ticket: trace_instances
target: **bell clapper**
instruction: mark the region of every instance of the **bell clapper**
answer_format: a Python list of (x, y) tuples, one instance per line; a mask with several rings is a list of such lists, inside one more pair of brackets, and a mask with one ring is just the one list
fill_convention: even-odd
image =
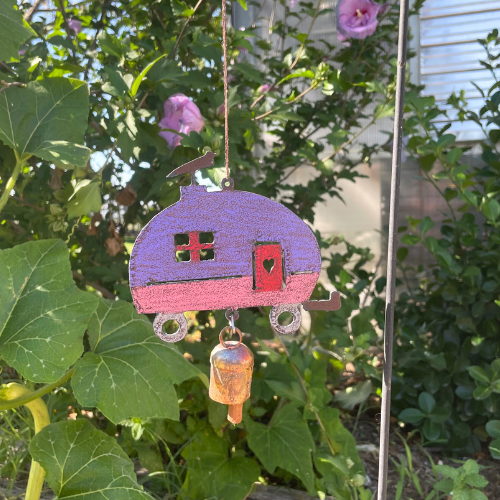
[(241, 422), (242, 418), (242, 411), (243, 405), (241, 404), (236, 404), (234, 405), (229, 405), (228, 407), (228, 411), (227, 420), (230, 422), (234, 425), (235, 425)]

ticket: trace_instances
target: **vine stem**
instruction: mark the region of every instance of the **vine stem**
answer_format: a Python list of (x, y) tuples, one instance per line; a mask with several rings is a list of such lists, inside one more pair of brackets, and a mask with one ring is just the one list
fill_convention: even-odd
[[(56, 382), (46, 385), (35, 391), (19, 392), (15, 399), (3, 397), (3, 391), (6, 389), (0, 389), (0, 411), (9, 410), (23, 405), (27, 405), (31, 402), (50, 392), (54, 389), (64, 384), (72, 377), (76, 369), (74, 367), (69, 370)], [(13, 384), (8, 384), (8, 387)]]
[[(15, 383), (11, 383), (4, 386), (0, 391), (1, 398), (12, 401), (28, 400), (23, 404), (29, 409), (33, 417), (35, 426), (35, 434), (50, 424), (50, 419), (46, 404), (40, 397), (35, 397), (36, 392), (31, 391), (21, 384)], [(32, 459), (26, 492), (25, 496), (25, 500), (39, 500), (44, 482), (45, 472), (39, 463)]]
[[(311, 408), (320, 427), (323, 432), (327, 444), (333, 456), (337, 455), (334, 449), (322, 420), (319, 415), (319, 414), (315, 408)], [(308, 393), (306, 384), (299, 371), (297, 367), (290, 361), (290, 363), (298, 378), (307, 398)], [(280, 336), (280, 335), (276, 335), (281, 345), (290, 360), (290, 353)]]
[(0, 213), (1, 213), (7, 202), (9, 198), (10, 194), (16, 183), (22, 168), (25, 164), (25, 160), (20, 160), (22, 159), (17, 158), (16, 164), (13, 172), (11, 176), (8, 180), (5, 186), (4, 192), (2, 194), (0, 198)]

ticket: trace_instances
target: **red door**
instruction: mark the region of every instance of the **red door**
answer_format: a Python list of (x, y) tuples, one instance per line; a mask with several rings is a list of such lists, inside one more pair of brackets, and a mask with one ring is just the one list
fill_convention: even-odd
[(281, 291), (283, 287), (282, 249), (281, 244), (256, 244), (254, 248), (254, 280), (255, 284), (254, 289), (257, 291)]

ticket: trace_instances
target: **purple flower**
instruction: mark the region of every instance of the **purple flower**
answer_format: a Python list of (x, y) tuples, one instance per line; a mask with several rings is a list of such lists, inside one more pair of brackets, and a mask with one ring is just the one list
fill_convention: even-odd
[(20, 56), (23, 56), (26, 52), (28, 50), (24, 49), (20, 49), (18, 52), (19, 57)]
[(295, 8), (298, 2), (298, 0), (290, 0), (290, 8), (293, 9)]
[(373, 0), (339, 0), (337, 7), (337, 36), (340, 42), (350, 38), (363, 39), (373, 34), (377, 28), (378, 22), (377, 17), (379, 13), (383, 13), (386, 9), (388, 5), (387, 3), (383, 5), (378, 4)]
[[(195, 103), (182, 93), (178, 93), (168, 98), (164, 104), (164, 109), (165, 117), (158, 123), (162, 129), (172, 129), (184, 134), (189, 135), (191, 131), (200, 132), (204, 126), (204, 122), (199, 109)], [(170, 147), (174, 148), (179, 145), (182, 137), (179, 135), (169, 131), (163, 131), (158, 134), (167, 141)]]
[(72, 19), (68, 21), (68, 27), (72, 30), (77, 34), (82, 31), (82, 23), (80, 20)]
[(272, 89), (272, 88), (271, 84), (265, 84), (260, 87), (260, 92), (261, 94), (267, 92)]

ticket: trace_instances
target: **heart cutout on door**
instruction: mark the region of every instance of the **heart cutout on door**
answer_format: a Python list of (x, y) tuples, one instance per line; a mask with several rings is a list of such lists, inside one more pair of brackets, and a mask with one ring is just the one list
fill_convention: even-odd
[(274, 268), (275, 260), (273, 259), (265, 259), (263, 262), (263, 266), (265, 270), (269, 273), (271, 273), (272, 269)]

